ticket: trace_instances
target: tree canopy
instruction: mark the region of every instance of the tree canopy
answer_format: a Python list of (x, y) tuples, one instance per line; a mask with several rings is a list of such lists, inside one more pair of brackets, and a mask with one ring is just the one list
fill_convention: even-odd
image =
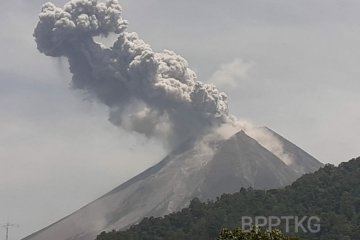
[(219, 236), (216, 240), (299, 240), (298, 238), (286, 236), (279, 230), (277, 229), (271, 230), (267, 230), (255, 227), (249, 231), (245, 231), (241, 228), (237, 228), (232, 230), (226, 228), (221, 231)]
[(96, 240), (200, 240), (216, 239), (223, 228), (233, 229), (241, 225), (243, 216), (316, 216), (320, 218), (321, 229), (318, 233), (304, 232), (295, 232), (292, 225), (287, 233), (284, 224), (279, 225), (279, 229), (286, 233), (304, 240), (346, 240), (359, 239), (360, 233), (360, 157), (337, 166), (327, 165), (313, 174), (306, 174), (289, 186), (282, 189), (276, 189), (267, 191), (241, 188), (239, 192), (232, 194), (223, 194), (214, 201), (202, 202), (198, 199), (194, 199), (187, 208), (163, 217), (156, 218), (152, 217), (143, 219), (140, 223), (124, 231), (112, 231), (107, 233), (103, 232), (98, 236)]

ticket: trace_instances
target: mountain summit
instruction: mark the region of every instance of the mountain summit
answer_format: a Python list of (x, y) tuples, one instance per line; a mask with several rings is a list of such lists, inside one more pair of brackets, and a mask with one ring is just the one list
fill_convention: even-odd
[(161, 216), (181, 209), (187, 206), (191, 200), (196, 197), (203, 200), (212, 199), (224, 193), (231, 193), (239, 191), (241, 187), (251, 187), (257, 189), (268, 189), (282, 187), (291, 183), (303, 174), (317, 170), (322, 166), (320, 162), (273, 131), (267, 128), (261, 128), (260, 131), (266, 131), (283, 145), (283, 153), (292, 158), (291, 162), (286, 162), (261, 144), (244, 131), (239, 132), (227, 139), (222, 139), (208, 142), (190, 141), (180, 146), (159, 163), (133, 178), (96, 200), (70, 215), (51, 225), (25, 238), (24, 240), (46, 240), (50, 239), (67, 240), (85, 240), (94, 239), (101, 231), (126, 228), (133, 224), (137, 223), (143, 218), (149, 216)]

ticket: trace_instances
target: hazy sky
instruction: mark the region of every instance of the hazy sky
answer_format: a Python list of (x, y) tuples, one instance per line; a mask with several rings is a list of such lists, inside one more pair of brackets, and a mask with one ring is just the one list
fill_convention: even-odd
[[(324, 163), (338, 163), (360, 155), (359, 137), (360, 133), (360, 46), (360, 1), (304, 0), (265, 0), (261, 1), (245, 0), (209, 1), (125, 0), (120, 1), (124, 9), (124, 17), (130, 21), (129, 30), (135, 31), (156, 50), (171, 49), (185, 57), (202, 81), (219, 83), (219, 88), (229, 93), (231, 112), (240, 118), (251, 120), (259, 125), (266, 125), (301, 147)], [(52, 59), (38, 53), (32, 35), (40, 7), (46, 1), (38, 0), (0, 1), (0, 115), (0, 223), (6, 222), (7, 218), (21, 226), (10, 231), (12, 240), (23, 237), (61, 218), (94, 199), (160, 160), (166, 154), (158, 144), (127, 133), (107, 122), (107, 109), (102, 105), (89, 101), (83, 93), (69, 89), (70, 76), (65, 59)], [(67, 1), (57, 0), (62, 5)]]

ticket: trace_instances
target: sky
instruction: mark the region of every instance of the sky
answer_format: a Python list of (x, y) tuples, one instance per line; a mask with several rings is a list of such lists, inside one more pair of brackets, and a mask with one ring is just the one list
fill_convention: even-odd
[[(229, 95), (230, 111), (239, 118), (249, 120), (260, 126), (268, 126), (308, 152), (324, 163), (337, 164), (360, 155), (359, 137), (360, 133), (360, 80), (360, 47), (360, 5), (359, 1), (309, 0), (243, 0), (211, 1), (123, 0), (124, 18), (129, 20), (129, 30), (136, 32), (157, 51), (171, 49), (186, 58), (201, 81), (214, 83)], [(127, 132), (109, 123), (106, 107), (88, 98), (83, 92), (69, 89), (70, 76), (66, 59), (52, 59), (39, 53), (32, 36), (41, 6), (46, 0), (13, 0), (0, 2), (0, 224), (8, 220), (19, 225), (10, 231), (10, 239), (19, 239), (56, 221), (93, 200), (140, 172), (161, 160), (167, 153), (159, 143)], [(98, 40), (110, 45), (114, 38)], [(67, 1), (57, 0), (56, 4), (62, 5)]]

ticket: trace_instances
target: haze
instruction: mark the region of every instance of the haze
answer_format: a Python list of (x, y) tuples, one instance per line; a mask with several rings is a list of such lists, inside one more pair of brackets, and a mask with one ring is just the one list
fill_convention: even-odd
[[(185, 57), (202, 81), (215, 83), (229, 95), (231, 113), (243, 119), (249, 119), (259, 125), (267, 125), (295, 143), (324, 163), (338, 163), (359, 155), (359, 145), (355, 138), (360, 132), (359, 88), (360, 36), (360, 3), (356, 1), (234, 1), (221, 2), (215, 1), (192, 1), (171, 2), (163, 0), (128, 0), (120, 2), (124, 9), (124, 17), (130, 21), (129, 30), (135, 31), (156, 50), (170, 49)], [(10, 239), (19, 239), (63, 217), (160, 160), (165, 153), (158, 142), (149, 141), (138, 135), (130, 135), (109, 123), (106, 107), (88, 100), (86, 94), (68, 89), (70, 77), (65, 59), (52, 60), (38, 53), (32, 36), (41, 6), (45, 1), (12, 0), (0, 2), (1, 51), (0, 64), (0, 164), (0, 224), (8, 220), (21, 226), (10, 230)], [(62, 6), (66, 1), (58, 1), (53, 2)], [(112, 39), (100, 40), (108, 44)]]

